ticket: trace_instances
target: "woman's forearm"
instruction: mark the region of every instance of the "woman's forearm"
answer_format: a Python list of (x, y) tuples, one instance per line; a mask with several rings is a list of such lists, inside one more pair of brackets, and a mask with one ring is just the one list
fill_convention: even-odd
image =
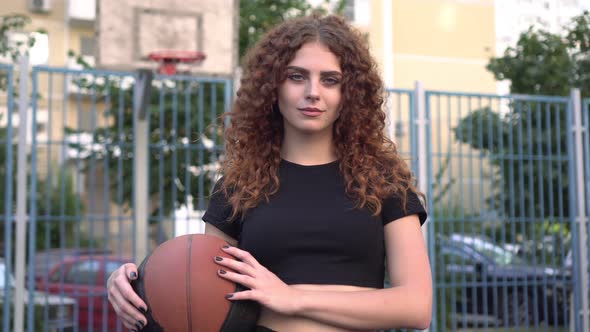
[(301, 290), (298, 294), (296, 315), (308, 318), (332, 325), (350, 329), (371, 330), (377, 329), (400, 328), (427, 329), (430, 324), (432, 309), (432, 298), (430, 290), (401, 286), (382, 290), (354, 292), (311, 291)]

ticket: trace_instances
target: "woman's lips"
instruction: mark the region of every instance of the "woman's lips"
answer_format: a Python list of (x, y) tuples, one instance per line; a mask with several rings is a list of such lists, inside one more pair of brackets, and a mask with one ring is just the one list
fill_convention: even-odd
[(316, 108), (301, 108), (303, 109), (298, 109), (305, 115), (311, 117), (315, 117), (319, 116), (324, 112)]

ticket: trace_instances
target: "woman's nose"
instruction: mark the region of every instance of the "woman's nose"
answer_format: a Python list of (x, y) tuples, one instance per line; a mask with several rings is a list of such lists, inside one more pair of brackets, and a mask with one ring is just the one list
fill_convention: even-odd
[(318, 88), (319, 86), (319, 82), (314, 82), (313, 80), (309, 80), (308, 88), (306, 94), (306, 99), (314, 102), (320, 99), (319, 94)]

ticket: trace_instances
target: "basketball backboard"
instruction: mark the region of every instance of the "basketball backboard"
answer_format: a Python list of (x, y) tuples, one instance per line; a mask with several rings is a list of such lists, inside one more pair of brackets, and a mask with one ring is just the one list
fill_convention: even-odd
[(205, 53), (206, 59), (197, 65), (178, 65), (180, 71), (186, 70), (198, 74), (231, 77), (238, 64), (238, 43), (239, 5), (238, 0), (102, 0), (97, 2), (97, 12), (96, 29), (98, 40), (96, 60), (98, 68), (130, 70), (141, 68), (155, 68), (159, 65), (147, 58), (151, 52), (164, 50), (183, 51), (196, 51)]

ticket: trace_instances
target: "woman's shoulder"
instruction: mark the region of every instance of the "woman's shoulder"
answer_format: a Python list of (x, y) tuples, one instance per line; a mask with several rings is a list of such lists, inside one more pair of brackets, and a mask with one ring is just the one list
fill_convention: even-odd
[(407, 190), (390, 195), (383, 200), (381, 213), (384, 224), (386, 224), (390, 222), (409, 215), (417, 214), (420, 220), (421, 226), (427, 218), (427, 214), (424, 203), (420, 196), (420, 193), (410, 188)]

